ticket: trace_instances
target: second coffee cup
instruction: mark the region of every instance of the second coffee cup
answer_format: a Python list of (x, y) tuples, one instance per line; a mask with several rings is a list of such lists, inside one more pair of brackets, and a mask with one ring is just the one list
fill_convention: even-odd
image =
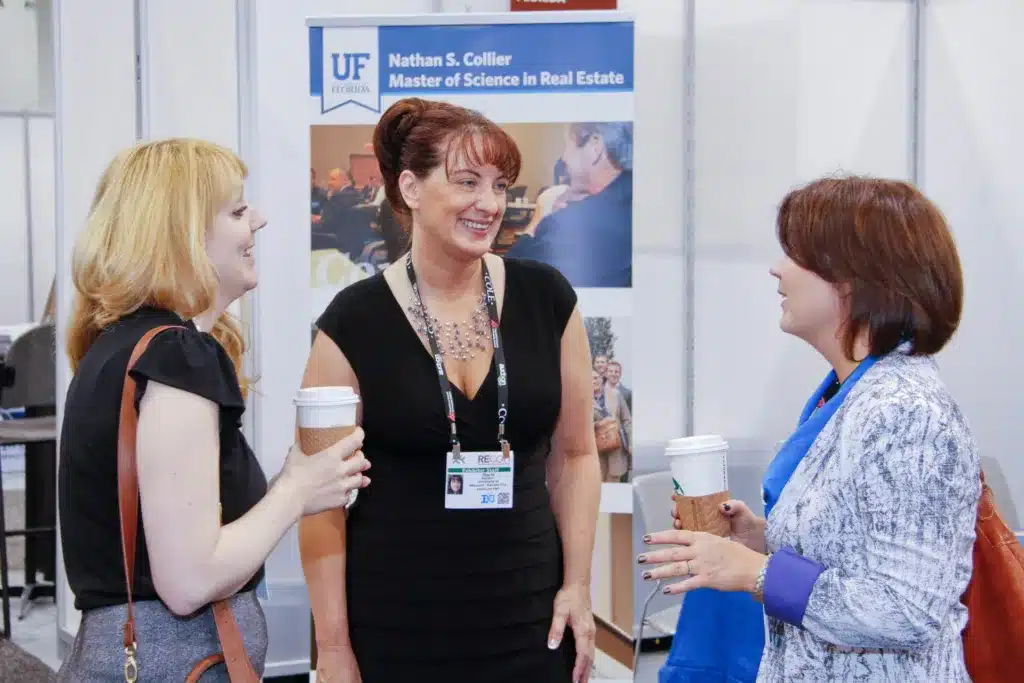
[(331, 446), (355, 431), (357, 409), (360, 399), (351, 387), (315, 387), (299, 389), (293, 401), (296, 408), (300, 450), (309, 456)]
[(673, 439), (668, 443), (665, 452), (673, 479), (674, 494), (673, 499), (683, 529), (706, 532), (726, 537), (730, 534), (729, 520), (720, 512), (720, 505), (730, 499), (727, 471), (727, 459), (728, 443), (721, 437), (714, 434)]

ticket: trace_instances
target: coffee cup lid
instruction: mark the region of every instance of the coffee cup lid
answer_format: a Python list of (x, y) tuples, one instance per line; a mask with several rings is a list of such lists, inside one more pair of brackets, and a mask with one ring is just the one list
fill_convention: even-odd
[(724, 450), (728, 450), (728, 443), (719, 435), (710, 434), (708, 435), (698, 435), (673, 439), (668, 442), (666, 446), (666, 455), (694, 454)]
[(348, 404), (358, 402), (359, 398), (352, 387), (344, 386), (334, 387), (312, 387), (299, 389), (293, 401), (294, 405)]

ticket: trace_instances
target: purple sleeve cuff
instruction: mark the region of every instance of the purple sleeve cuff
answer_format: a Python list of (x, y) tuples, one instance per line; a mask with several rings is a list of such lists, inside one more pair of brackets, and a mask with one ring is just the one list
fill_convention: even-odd
[(764, 608), (767, 615), (793, 625), (800, 626), (812, 591), (818, 577), (826, 568), (821, 564), (798, 554), (792, 548), (786, 547), (771, 555), (764, 578)]

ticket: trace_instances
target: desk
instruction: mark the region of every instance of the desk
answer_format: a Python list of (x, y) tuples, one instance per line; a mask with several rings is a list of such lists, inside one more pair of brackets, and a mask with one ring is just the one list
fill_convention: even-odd
[[(5, 428), (0, 433), (0, 444), (25, 444), (25, 524), (23, 529), (7, 530), (3, 514), (4, 498), (0, 487), (0, 526), (3, 532), (0, 536), (6, 550), (6, 538), (21, 535), (25, 538), (24, 587), (9, 586), (6, 551), (0, 559), (0, 582), (5, 590), (3, 597), (4, 637), (10, 637), (9, 597), (16, 594), (22, 596), (20, 618), (24, 617), (33, 598), (39, 596), (55, 597), (56, 542), (55, 533), (56, 511), (56, 476), (55, 407), (26, 409), (26, 419), (5, 421)], [(41, 570), (48, 585), (36, 584)]]
[[(27, 529), (56, 529), (56, 441), (37, 441), (25, 445), (25, 525)], [(25, 584), (34, 584), (37, 573), (42, 573), (46, 582), (53, 583), (55, 579), (56, 561), (56, 545), (55, 532), (28, 535), (26, 539), (25, 566)], [(40, 408), (26, 408), (25, 418), (56, 417), (56, 407)], [(54, 597), (54, 586), (40, 586), (35, 590), (34, 595)]]

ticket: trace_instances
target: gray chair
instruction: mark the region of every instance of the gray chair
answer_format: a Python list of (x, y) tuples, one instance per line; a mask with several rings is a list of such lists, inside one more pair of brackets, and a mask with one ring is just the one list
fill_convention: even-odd
[[(661, 471), (634, 476), (632, 481), (634, 497), (634, 509), (641, 513), (645, 533), (649, 531), (659, 531), (672, 528), (672, 519), (671, 512), (673, 488), (672, 477), (670, 471)], [(647, 615), (652, 602), (660, 593), (663, 582), (658, 580), (643, 602), (638, 622), (638, 632), (634, 646), (633, 672), (638, 671), (639, 657), (645, 634), (645, 628), (652, 630), (660, 637), (674, 636), (675, 628), (682, 605), (682, 598), (678, 598), (653, 615)]]
[[(33, 541), (37, 539), (50, 542), (52, 553), (31, 553), (56, 556), (55, 524), (33, 524), (34, 517), (55, 518), (55, 477), (56, 427), (55, 406), (55, 332), (53, 324), (43, 324), (29, 330), (16, 339), (3, 360), (3, 370), (0, 374), (0, 408), (7, 410), (24, 408), (26, 417), (0, 421), (0, 445), (24, 445), (26, 453), (26, 528), (7, 530), (4, 514), (3, 488), (0, 484), (0, 527), (3, 531), (3, 541), (0, 545), (0, 596), (3, 620), (3, 638), (10, 637), (10, 591), (6, 539), (19, 536)], [(46, 592), (52, 594), (55, 589), (52, 584), (38, 584), (34, 556), (32, 563), (27, 551), (25, 585), (22, 590), (19, 620), (25, 617), (34, 594)]]

